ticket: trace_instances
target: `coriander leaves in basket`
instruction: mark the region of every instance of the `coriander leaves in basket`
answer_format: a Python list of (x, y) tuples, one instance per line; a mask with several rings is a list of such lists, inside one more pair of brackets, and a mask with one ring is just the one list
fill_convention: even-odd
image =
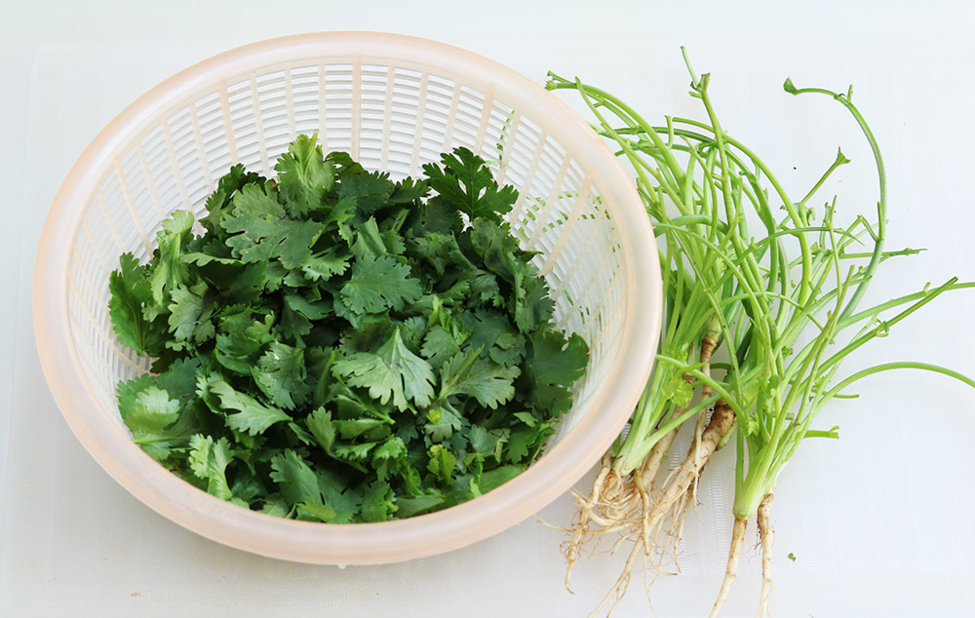
[(154, 254), (145, 265), (126, 253), (110, 279), (110, 315), (120, 343), (153, 358), (153, 372), (118, 384), (119, 413), (144, 451), (187, 481), (223, 499), (272, 514), (326, 522), (381, 521), (444, 508), (473, 498), (516, 476), (537, 457), (559, 418), (571, 407), (570, 386), (582, 375), (588, 360), (588, 345), (577, 335), (566, 336), (551, 324), (554, 305), (529, 253), (519, 247), (503, 218), (518, 196), (512, 187), (499, 187), (484, 161), (463, 147), (424, 167), (424, 179), (393, 182), (387, 174), (368, 172), (343, 152), (324, 156), (314, 137), (300, 136), (277, 162), (277, 181), (233, 166), (207, 201), (202, 236), (193, 235), (193, 216), (179, 210), (161, 225)]

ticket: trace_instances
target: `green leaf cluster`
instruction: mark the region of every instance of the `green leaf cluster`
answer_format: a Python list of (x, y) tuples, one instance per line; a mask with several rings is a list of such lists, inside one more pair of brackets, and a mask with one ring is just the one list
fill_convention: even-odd
[(192, 214), (178, 211), (162, 224), (152, 256), (144, 265), (127, 253), (109, 279), (111, 319), (119, 342), (153, 359), (152, 372), (118, 384), (119, 410), (135, 441), (154, 459), (197, 487), (241, 506), (281, 516), (336, 523), (388, 520), (444, 508), (483, 494), (520, 473), (537, 457), (559, 418), (571, 407), (570, 387), (584, 373), (589, 350), (582, 338), (557, 331), (552, 323), (554, 305), (529, 253), (520, 248), (503, 217), (518, 197), (514, 188), (498, 186), (485, 162), (463, 147), (443, 156), (440, 164), (425, 165), (423, 178), (394, 181), (385, 173), (369, 172), (343, 152), (324, 155), (314, 136), (300, 136), (277, 162), (277, 179), (265, 178), (236, 165), (218, 183), (195, 234)]

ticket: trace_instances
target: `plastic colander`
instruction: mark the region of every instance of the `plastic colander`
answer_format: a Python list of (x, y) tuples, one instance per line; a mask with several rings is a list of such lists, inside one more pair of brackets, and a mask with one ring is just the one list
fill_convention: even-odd
[[(595, 464), (624, 426), (651, 370), (661, 317), (660, 274), (653, 234), (633, 184), (612, 153), (578, 115), (541, 86), (497, 63), (458, 48), (416, 38), (378, 33), (346, 32), (299, 35), (269, 40), (229, 51), (184, 70), (142, 96), (111, 122), (84, 151), (59, 190), (44, 226), (35, 269), (34, 314), (37, 343), (45, 375), (63, 416), (92, 457), (131, 494), (173, 522), (220, 543), (267, 556), (310, 563), (359, 564), (395, 562), (451, 550), (482, 539), (524, 520), (565, 492)], [(419, 173), (423, 164), (456, 147), (466, 146), (492, 163), (499, 182), (514, 185), (521, 194), (508, 219), (524, 247), (540, 253), (535, 258), (555, 300), (557, 326), (585, 337), (592, 351), (587, 371), (574, 390), (574, 404), (539, 460), (520, 476), (476, 499), (439, 512), (383, 523), (327, 524), (277, 518), (227, 503), (186, 483), (140, 451), (120, 418), (114, 392), (118, 382), (146, 372), (149, 361), (118, 345), (108, 315), (108, 278), (123, 251), (147, 260), (160, 224), (176, 208), (202, 215), (206, 198), (233, 163), (272, 177), (274, 161), (297, 135), (317, 133), (325, 151), (347, 151), (367, 168), (388, 171), (394, 179)]]

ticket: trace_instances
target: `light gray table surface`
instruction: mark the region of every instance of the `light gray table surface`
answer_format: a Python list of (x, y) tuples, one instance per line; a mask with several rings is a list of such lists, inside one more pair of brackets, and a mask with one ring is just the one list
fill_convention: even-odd
[[(872, 299), (891, 297), (952, 276), (975, 280), (973, 166), (975, 78), (975, 11), (962, 3), (833, 2), (798, 5), (745, 2), (252, 2), (28, 2), (3, 0), (0, 22), (0, 258), (0, 616), (253, 616), (260, 615), (401, 616), (585, 616), (616, 577), (621, 557), (598, 553), (577, 568), (574, 595), (563, 588), (562, 534), (532, 519), (467, 549), (403, 564), (342, 569), (284, 563), (227, 549), (181, 529), (138, 503), (101, 471), (72, 435), (49, 394), (34, 345), (31, 300), (32, 270), (41, 226), (60, 182), (84, 147), (109, 120), (142, 92), (185, 66), (231, 47), (281, 34), (339, 29), (399, 32), (441, 40), (499, 60), (541, 83), (548, 68), (586, 79), (622, 96), (654, 119), (666, 113), (698, 113), (689, 98), (678, 45), (687, 45), (698, 70), (712, 73), (712, 93), (727, 129), (760, 151), (797, 193), (831, 162), (838, 145), (853, 161), (828, 188), (850, 212), (869, 211), (876, 198), (876, 181), (865, 144), (848, 116), (825, 98), (792, 98), (782, 92), (782, 80), (841, 89), (854, 83), (855, 100), (874, 128), (888, 164), (890, 199), (889, 247), (925, 247), (928, 251), (893, 266), (876, 280)], [(857, 388), (861, 399), (836, 402), (824, 411), (819, 426), (841, 426), (841, 440), (809, 441), (782, 475), (774, 513), (776, 529), (776, 616), (971, 616), (975, 602), (975, 499), (970, 485), (975, 476), (975, 392), (942, 378), (915, 372), (874, 377)], [(721, 451), (701, 483), (701, 506), (687, 524), (681, 575), (660, 578), (652, 589), (652, 610), (664, 617), (705, 615), (720, 580), (730, 528), (732, 452)], [(963, 291), (926, 308), (855, 359), (850, 368), (893, 359), (942, 363), (974, 375), (973, 320), (975, 292)], [(758, 555), (749, 544), (725, 616), (753, 616), (759, 589)], [(651, 616), (651, 607), (637, 580), (615, 616)], [(547, 522), (565, 526), (573, 510), (567, 494), (539, 514)]]

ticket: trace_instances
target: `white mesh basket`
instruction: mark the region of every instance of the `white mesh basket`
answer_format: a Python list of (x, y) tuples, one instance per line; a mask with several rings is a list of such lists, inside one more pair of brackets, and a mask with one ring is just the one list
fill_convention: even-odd
[[(250, 552), (305, 562), (346, 564), (391, 562), (442, 552), (477, 541), (524, 519), (567, 490), (597, 461), (625, 423), (650, 371), (660, 320), (660, 278), (653, 236), (634, 187), (611, 152), (577, 115), (538, 85), (503, 66), (463, 50), (415, 38), (372, 33), (323, 33), (274, 39), (230, 51), (182, 71), (140, 98), (108, 125), (82, 155), (59, 190), (44, 228), (35, 271), (34, 295), (36, 337), (45, 374), (64, 417), (92, 456), (127, 490), (164, 516), (206, 537)], [(162, 220), (174, 209), (187, 209), (199, 216), (219, 177), (234, 163), (273, 176), (273, 163), (297, 134), (317, 133), (325, 151), (344, 150), (368, 168), (389, 171), (394, 178), (418, 174), (422, 164), (457, 146), (466, 146), (495, 164), (498, 181), (515, 186), (521, 193), (509, 219), (524, 247), (541, 252), (536, 258), (554, 296), (558, 326), (582, 335), (592, 347), (590, 365), (575, 391), (574, 406), (540, 460), (521, 476), (478, 499), (437, 513), (384, 523), (335, 525), (281, 519), (246, 510), (197, 490), (158, 465), (134, 445), (118, 414), (114, 393), (118, 381), (145, 372), (149, 362), (117, 344), (108, 315), (108, 276), (126, 250), (145, 260)]]

